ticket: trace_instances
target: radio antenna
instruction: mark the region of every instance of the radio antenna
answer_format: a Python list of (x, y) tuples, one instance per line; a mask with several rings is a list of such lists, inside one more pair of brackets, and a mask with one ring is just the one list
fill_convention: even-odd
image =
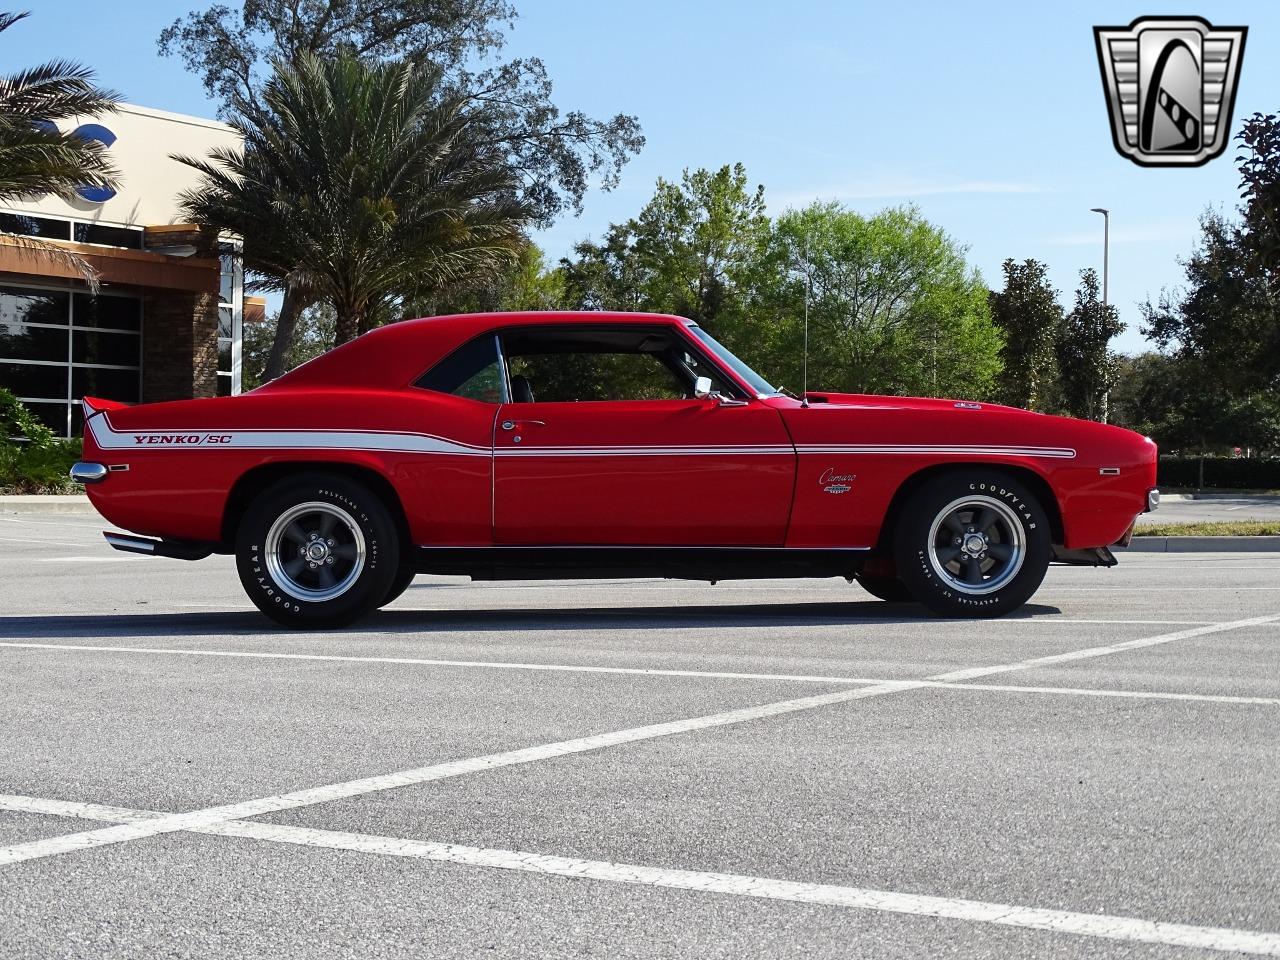
[(802, 384), (801, 403), (803, 407), (809, 407), (807, 396), (807, 371), (809, 340), (809, 303), (811, 295), (811, 274), (808, 251), (808, 243), (806, 238), (804, 249), (805, 288), (803, 322), (803, 335)]

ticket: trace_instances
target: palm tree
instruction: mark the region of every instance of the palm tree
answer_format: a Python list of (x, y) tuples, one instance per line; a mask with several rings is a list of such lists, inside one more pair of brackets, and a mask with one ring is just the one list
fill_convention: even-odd
[[(120, 101), (119, 94), (93, 86), (93, 72), (73, 62), (58, 60), (0, 77), (0, 203), (51, 194), (72, 200), (78, 187), (117, 187), (117, 175), (101, 143), (80, 138), (72, 132), (60, 132), (57, 125), (63, 121), (113, 112)], [(84, 260), (57, 246), (28, 237), (14, 238), (26, 249), (73, 266), (92, 284), (97, 279), (92, 269)], [(26, 17), (27, 13), (0, 13), (0, 34)]]
[[(278, 63), (263, 96), (264, 109), (243, 125), (244, 151), (217, 150), (206, 160), (176, 157), (205, 174), (201, 187), (182, 195), (185, 214), (197, 222), (243, 236), (246, 267), (286, 295), (272, 358), (283, 358), (297, 313), (308, 303), (323, 299), (336, 313), (335, 343), (341, 344), (392, 315), (407, 296), (498, 272), (515, 261), (524, 242), (523, 229), (533, 215), (518, 197), (519, 177), (496, 151), (484, 145), (463, 100), (445, 90), (438, 70), (405, 62), (368, 64), (347, 53), (325, 61), (305, 53), (292, 65)], [(268, 379), (282, 372), (269, 366)]]

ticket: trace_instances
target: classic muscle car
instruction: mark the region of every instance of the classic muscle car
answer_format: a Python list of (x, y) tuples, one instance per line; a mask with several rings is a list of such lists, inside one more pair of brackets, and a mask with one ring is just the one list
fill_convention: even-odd
[(279, 623), (299, 627), (342, 626), (396, 599), (417, 574), (460, 574), (482, 579), (664, 576), (715, 581), (737, 578), (846, 577), (882, 599), (915, 600), (943, 616), (994, 616), (1017, 609), (1036, 591), (1050, 562), (1113, 566), (1109, 545), (1128, 541), (1137, 515), (1156, 506), (1154, 443), (1125, 429), (976, 402), (812, 392), (798, 399), (776, 388), (692, 322), (675, 316), (592, 312), (483, 314), (421, 319), (376, 329), (243, 396), (129, 406), (85, 397), (84, 460), (71, 471), (106, 520), (132, 533), (105, 533), (116, 549), (191, 560), (233, 553), (244, 588), (257, 607)]

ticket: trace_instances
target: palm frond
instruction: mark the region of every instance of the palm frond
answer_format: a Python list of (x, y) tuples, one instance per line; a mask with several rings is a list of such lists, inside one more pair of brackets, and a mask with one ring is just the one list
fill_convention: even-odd
[(51, 264), (75, 271), (86, 284), (92, 294), (97, 294), (99, 287), (99, 274), (85, 259), (69, 249), (54, 242), (19, 234), (0, 233), (0, 239), (4, 246), (15, 247), (22, 252), (29, 255), (38, 262)]

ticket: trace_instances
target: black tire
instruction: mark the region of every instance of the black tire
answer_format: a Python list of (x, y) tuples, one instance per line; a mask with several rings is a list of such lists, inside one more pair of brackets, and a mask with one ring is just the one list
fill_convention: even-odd
[(893, 535), (894, 553), (899, 577), (916, 598), (935, 613), (955, 617), (996, 617), (1018, 609), (1035, 593), (1043, 579), (1051, 557), (1051, 529), (1045, 508), (1025, 484), (997, 468), (963, 468), (941, 474), (929, 480), (907, 500)]
[(347, 625), (376, 609), (388, 594), (399, 571), (400, 547), (396, 524), (382, 500), (362, 484), (347, 478), (318, 472), (287, 478), (267, 489), (254, 500), (240, 522), (236, 544), (237, 568), (246, 593), (262, 613), (286, 627), (321, 629)]
[(856, 574), (855, 579), (861, 587), (873, 596), (881, 600), (891, 602), (915, 602), (915, 597), (904, 583), (896, 577), (881, 577)]
[(400, 597), (412, 583), (417, 573), (416, 569), (410, 564), (402, 562), (386, 595), (378, 606), (382, 608), (390, 604)]

